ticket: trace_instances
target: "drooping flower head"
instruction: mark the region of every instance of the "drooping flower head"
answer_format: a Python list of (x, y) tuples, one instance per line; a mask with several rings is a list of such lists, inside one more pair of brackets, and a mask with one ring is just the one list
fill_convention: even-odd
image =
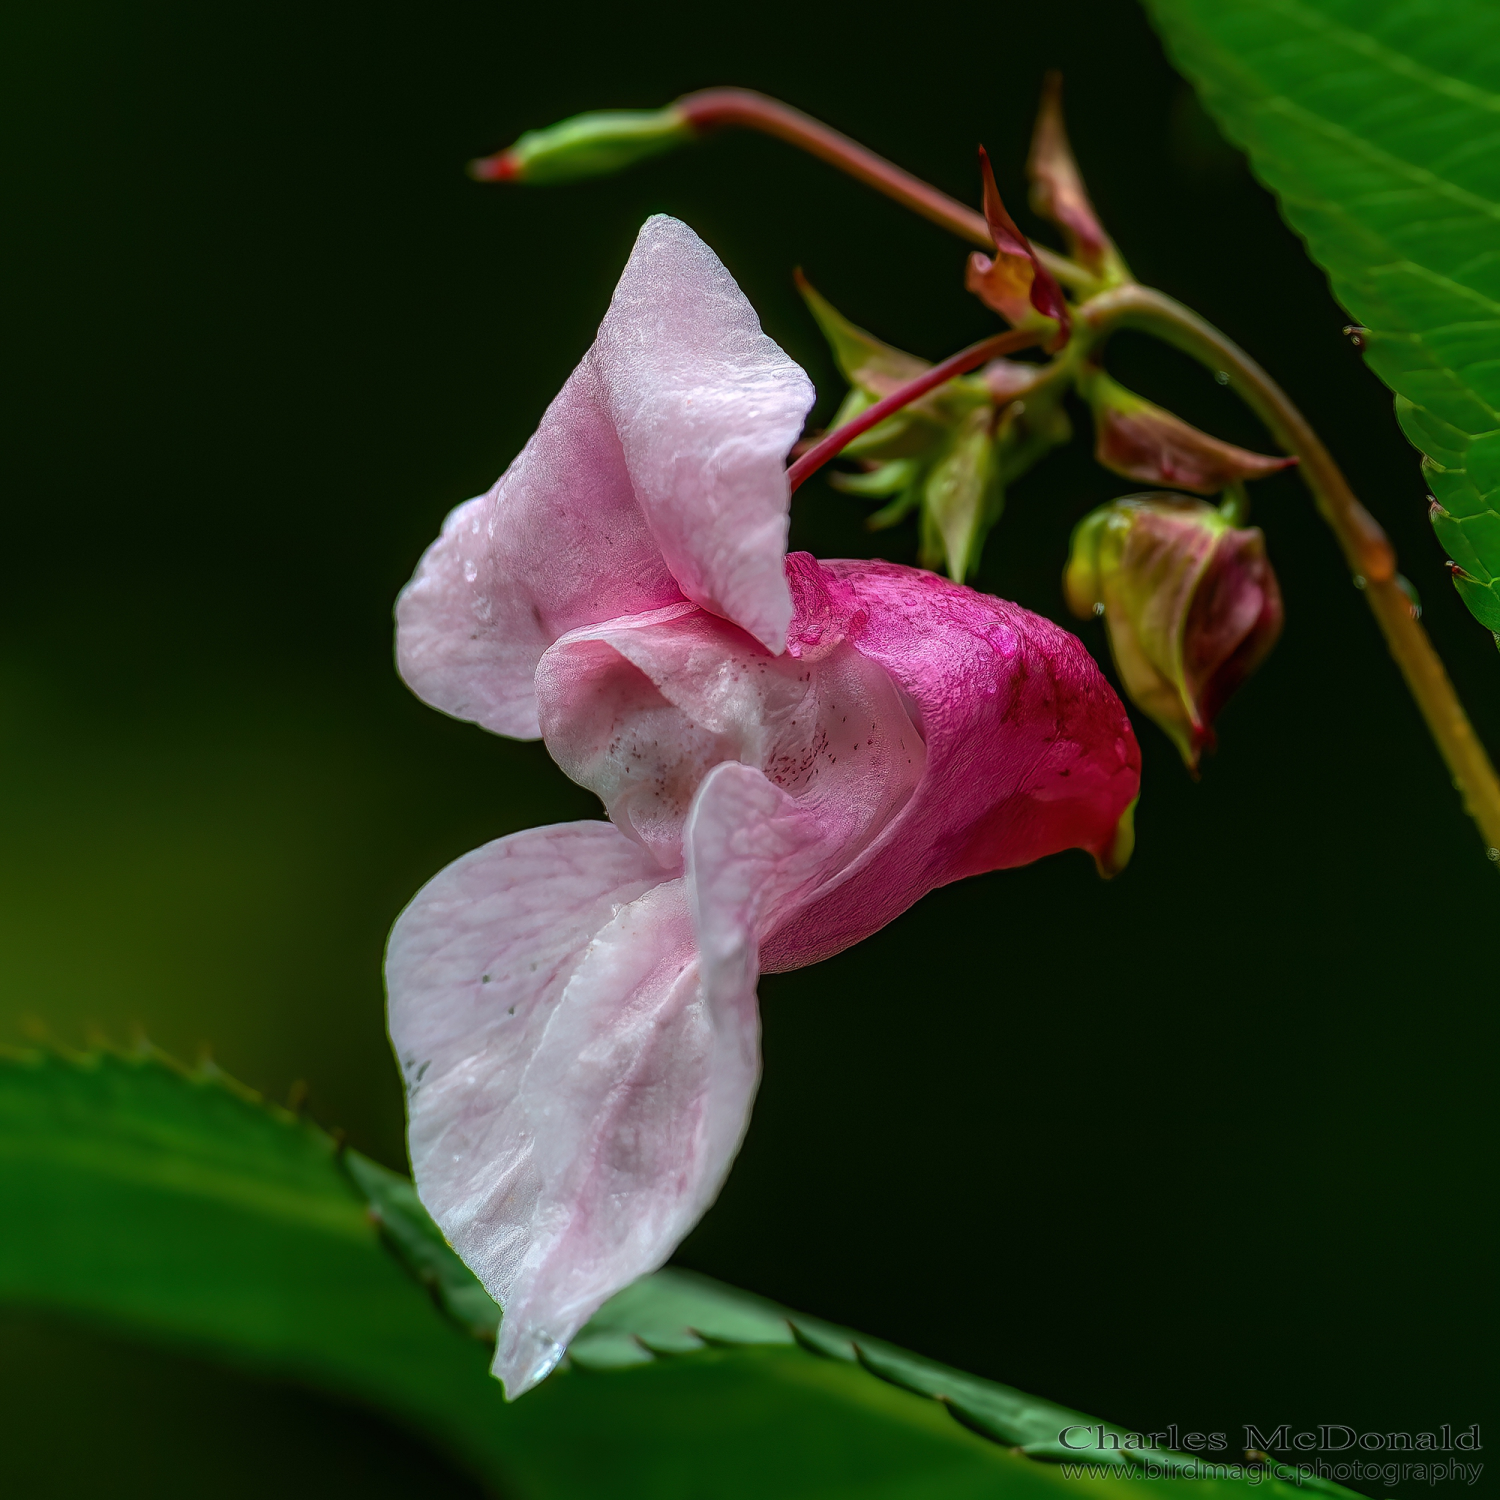
[(419, 1194), (455, 1247), (505, 1309), (494, 1367), (514, 1396), (544, 1377), (589, 1316), (615, 1291), (662, 1263), (716, 1195), (746, 1127), (758, 1076), (757, 974), (822, 960), (877, 930), (937, 885), (1078, 846), (1109, 871), (1127, 856), (1140, 757), (1123, 708), (1075, 637), (1024, 610), (912, 568), (787, 556), (787, 456), (814, 396), (805, 374), (769, 339), (723, 265), (685, 225), (658, 215), (645, 224), (594, 344), (496, 487), (454, 511), (398, 603), (398, 662), (409, 685), (432, 705), (506, 735), (541, 736), (566, 773), (598, 793), (610, 818), (534, 829), (489, 843), (437, 874), (396, 921), (387, 958), (391, 1034), (407, 1086), (411, 1156)]

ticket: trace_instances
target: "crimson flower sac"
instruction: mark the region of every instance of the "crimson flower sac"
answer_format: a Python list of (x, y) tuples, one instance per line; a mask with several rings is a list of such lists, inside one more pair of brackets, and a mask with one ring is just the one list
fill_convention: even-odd
[(504, 1309), (494, 1367), (512, 1397), (544, 1378), (594, 1311), (614, 1292), (663, 1263), (716, 1195), (745, 1131), (759, 1073), (757, 974), (813, 963), (861, 940), (941, 884), (1078, 846), (1112, 869), (1127, 855), (1140, 754), (1121, 704), (1076, 638), (1025, 610), (909, 567), (786, 556), (789, 495), (784, 463), (814, 398), (807, 376), (761, 331), (755, 313), (715, 255), (682, 223), (658, 215), (644, 225), (595, 342), (496, 487), (453, 511), (398, 602), (397, 661), (408, 685), (432, 706), (505, 735), (541, 738), (566, 773), (599, 794), (610, 819), (535, 828), (485, 844), (433, 877), (396, 921), (388, 949), (389, 1026), (407, 1089), (410, 1147), (418, 1193), (453, 1245)]

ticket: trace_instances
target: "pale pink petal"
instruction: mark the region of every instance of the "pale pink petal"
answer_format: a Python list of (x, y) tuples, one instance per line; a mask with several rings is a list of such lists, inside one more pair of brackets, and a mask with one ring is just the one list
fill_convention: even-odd
[[(693, 804), (685, 834), (687, 888), (705, 988), (722, 1006), (753, 1007), (759, 968), (759, 942), (797, 898), (836, 870), (846, 856), (845, 829), (829, 826), (828, 818), (774, 785), (756, 767), (730, 762), (719, 765), (707, 775)], [(850, 823), (859, 815), (853, 806), (846, 811)]]
[(804, 639), (792, 643), (801, 656), (774, 656), (738, 628), (704, 610), (678, 606), (573, 632), (549, 650), (536, 673), (543, 732), (554, 758), (573, 779), (599, 793), (616, 825), (655, 853), (664, 870), (680, 868), (684, 819), (705, 776), (719, 762), (736, 761), (756, 767), (823, 821), (827, 839), (849, 859), (881, 830), (909, 798), (922, 775), (926, 752), (888, 673), (830, 629), (814, 646)]
[(657, 886), (661, 874), (640, 849), (607, 823), (580, 822), (532, 829), (487, 844), (448, 866), (424, 886), (394, 924), (386, 959), (390, 1031), (408, 1091), (409, 1143), (418, 1187), (428, 1208), (492, 1292), (507, 1290), (526, 1246), (525, 1220), (539, 1189), (528, 1169), (527, 1120), (511, 1108), (519, 1096), (522, 1078), (588, 945), (619, 909)]
[(790, 504), (785, 462), (816, 396), (808, 377), (762, 330), (753, 308), (710, 248), (681, 222), (659, 214), (644, 225), (594, 350), (642, 509), (683, 595), (746, 629), (773, 652), (782, 651), (792, 610), (783, 571)]
[(614, 1292), (662, 1263), (716, 1194), (745, 1127), (758, 1073), (755, 1008), (737, 990), (724, 1005), (702, 993), (684, 882), (662, 879), (651, 858), (608, 824), (581, 823), (533, 830), (487, 845), (439, 874), (402, 914), (392, 935), (387, 966), (392, 1034), (408, 1085), (411, 1154), (419, 1193), (456, 1249), (505, 1309), (494, 1368), (513, 1397), (545, 1376), (584, 1321)]
[(782, 571), (789, 499), (783, 464), (814, 396), (806, 376), (760, 329), (755, 313), (711, 250), (683, 224), (658, 215), (644, 225), (594, 345), (548, 409), (528, 445), (490, 491), (453, 511), (397, 603), (397, 657), (402, 676), (420, 697), (449, 714), (519, 738), (538, 734), (532, 678), (543, 650), (567, 630), (690, 598), (736, 621), (778, 651), (791, 610)]
[(638, 505), (596, 364), (587, 356), (549, 408), (525, 449), (490, 491), (454, 510), (397, 602), (397, 660), (402, 676), (415, 693), (436, 708), (499, 733), (527, 739), (538, 734), (533, 680), (538, 658), (557, 636), (580, 624), (646, 609), (681, 597)]
[(804, 569), (792, 638), (811, 620), (816, 631), (842, 628), (857, 651), (890, 673), (926, 743), (926, 773), (914, 793), (873, 842), (823, 890), (813, 894), (764, 944), (764, 968), (795, 968), (833, 954), (879, 929), (931, 889), (975, 873), (1020, 865), (1060, 850), (1079, 847), (1105, 856), (1139, 785), (1139, 751), (1125, 711), (1084, 646), (1069, 633), (1024, 609), (918, 570), (877, 562), (815, 563), (794, 554), (788, 567)]

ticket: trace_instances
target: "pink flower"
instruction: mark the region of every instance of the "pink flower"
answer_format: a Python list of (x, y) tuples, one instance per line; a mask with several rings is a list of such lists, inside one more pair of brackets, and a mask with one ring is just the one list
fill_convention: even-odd
[(546, 1376), (579, 1328), (612, 1293), (662, 1263), (716, 1195), (745, 1130), (758, 1076), (757, 974), (822, 960), (876, 930), (939, 884), (1077, 846), (1108, 864), (1121, 858), (1138, 781), (1139, 752), (1120, 703), (1074, 637), (1019, 608), (908, 567), (785, 556), (788, 500), (784, 463), (814, 397), (806, 376), (760, 329), (755, 314), (714, 254), (683, 224), (658, 216), (644, 226), (595, 343), (495, 489), (455, 510), (398, 603), (398, 660), (408, 684), (432, 705), (510, 736), (541, 736), (565, 771), (601, 796), (612, 820), (531, 829), (478, 848), (430, 880), (394, 925), (387, 961), (391, 1032), (408, 1089), (411, 1153), (419, 1193), (450, 1241), (505, 1309), (494, 1369), (514, 1396)]

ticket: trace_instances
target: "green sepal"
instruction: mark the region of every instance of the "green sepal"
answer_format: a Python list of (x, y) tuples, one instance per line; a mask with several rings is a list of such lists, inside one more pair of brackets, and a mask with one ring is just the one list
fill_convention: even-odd
[(830, 485), (841, 492), (865, 498), (886, 498), (909, 489), (920, 471), (921, 465), (910, 459), (897, 459), (885, 463), (873, 470), (861, 473), (830, 471), (826, 477)]
[(953, 431), (945, 450), (930, 469), (922, 488), (924, 515), (930, 519), (921, 557), (922, 564), (933, 569), (945, 563), (950, 577), (961, 582), (976, 569), (984, 538), (1003, 508), (1004, 491), (996, 454), (992, 411), (981, 408), (974, 411)]
[(839, 371), (850, 384), (871, 391), (886, 386), (897, 386), (916, 378), (931, 367), (929, 362), (887, 344), (851, 322), (818, 292), (799, 271), (796, 278), (798, 289), (828, 343)]
[(865, 522), (867, 529), (874, 531), (887, 529), (897, 524), (921, 505), (923, 492), (923, 482), (918, 478), (890, 503), (870, 515)]

